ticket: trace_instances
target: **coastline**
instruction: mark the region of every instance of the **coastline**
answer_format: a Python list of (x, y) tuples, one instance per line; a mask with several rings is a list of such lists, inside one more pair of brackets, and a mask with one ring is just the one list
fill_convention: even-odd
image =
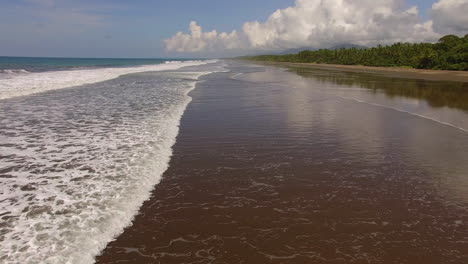
[[(309, 79), (303, 83), (301, 76), (273, 67), (256, 67), (235, 62), (226, 67), (232, 71), (205, 75), (190, 94), (192, 100), (182, 117), (169, 168), (133, 221), (96, 259), (96, 263), (291, 263), (366, 263), (435, 263), (468, 259), (468, 252), (464, 245), (467, 233), (464, 223), (468, 222), (465, 201), (450, 195), (464, 195), (464, 182), (445, 183), (435, 191), (434, 179), (445, 179), (446, 175), (438, 173), (448, 164), (453, 164), (452, 180), (465, 175), (466, 133), (413, 115), (315, 91), (324, 85), (324, 81)], [(407, 143), (421, 133), (425, 134), (413, 144)], [(461, 207), (450, 206), (456, 200)], [(388, 78), (380, 77), (384, 81), (392, 81)]]
[(434, 81), (445, 81), (468, 82), (468, 72), (464, 71), (431, 70), (396, 67), (377, 67), (357, 65), (348, 65), (326, 64), (304, 63), (280, 62), (272, 62), (248, 61), (251, 63), (272, 66), (295, 67), (313, 68), (318, 69), (331, 70), (335, 70), (351, 72), (369, 73), (380, 74), (389, 77), (401, 78), (420, 79)]
[[(0, 122), (0, 147), (2, 154), (0, 167), (3, 187), (2, 200), (3, 215), (2, 238), (6, 245), (0, 249), (0, 258), (7, 263), (94, 263), (94, 257), (131, 222), (141, 206), (149, 197), (154, 185), (158, 183), (169, 164), (183, 114), (191, 99), (188, 93), (195, 88), (199, 77), (217, 69), (209, 66), (182, 67), (164, 72), (150, 72), (129, 74), (110, 80), (78, 87), (59, 88), (33, 95), (0, 100), (0, 111), (2, 115)], [(18, 245), (26, 245), (34, 242), (35, 248), (25, 246), (20, 250)], [(30, 229), (36, 225), (41, 226), (41, 230)], [(40, 168), (40, 176), (36, 176), (39, 172), (32, 168)], [(34, 208), (44, 208), (39, 212)]]
[(152, 71), (157, 72), (180, 69), (184, 67), (198, 66), (210, 63), (207, 59), (206, 61), (169, 62), (167, 63), (154, 64), (119, 67), (86, 68), (80, 69), (54, 70), (39, 72), (29, 72), (17, 74), (13, 74), (5, 79), (0, 78), (0, 100), (50, 91), (102, 82), (118, 78), (120, 76), (135, 73), (150, 72)]

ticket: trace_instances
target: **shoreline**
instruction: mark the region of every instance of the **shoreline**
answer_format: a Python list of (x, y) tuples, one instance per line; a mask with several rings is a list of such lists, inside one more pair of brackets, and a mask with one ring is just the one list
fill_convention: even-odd
[(248, 61), (251, 63), (272, 66), (298, 67), (328, 70), (335, 70), (351, 72), (372, 73), (377, 74), (381, 74), (388, 77), (420, 79), (435, 81), (445, 81), (464, 82), (468, 82), (468, 72), (464, 71), (431, 70), (396, 67), (379, 67), (356, 65), (347, 65), (327, 64), (305, 63), (281, 62), (276, 62)]
[[(317, 92), (325, 82), (311, 78), (307, 79), (279, 68), (229, 63), (229, 71), (205, 75), (189, 95), (193, 98), (181, 119), (179, 131), (169, 166), (160, 183), (155, 186), (150, 199), (144, 202), (132, 223), (96, 257), (96, 263), (262, 263), (320, 263), (359, 263), (371, 259), (373, 263), (392, 263), (397, 262), (439, 264), (441, 260), (454, 261), (468, 258), (468, 251), (460, 241), (466, 241), (467, 232), (463, 225), (468, 219), (465, 202), (456, 196), (465, 194), (462, 180), (456, 180), (468, 169), (464, 166), (467, 133), (411, 115), (383, 107), (343, 99), (336, 95)], [(447, 163), (452, 166), (453, 183), (442, 181), (442, 186), (434, 191)], [(381, 76), (379, 84), (386, 81), (395, 86), (402, 84)], [(450, 190), (454, 196), (441, 196), (439, 191)], [(425, 137), (418, 137), (414, 144), (407, 144), (423, 131)], [(319, 72), (332, 77), (336, 72)], [(457, 201), (462, 207), (448, 206)], [(446, 83), (433, 83), (444, 88)], [(351, 93), (361, 93), (350, 88)]]

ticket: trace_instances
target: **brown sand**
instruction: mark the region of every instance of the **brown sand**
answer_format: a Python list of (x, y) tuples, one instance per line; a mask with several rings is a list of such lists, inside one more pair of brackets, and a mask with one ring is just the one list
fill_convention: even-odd
[(420, 79), (438, 81), (468, 82), (468, 71), (429, 70), (394, 67), (376, 67), (357, 65), (347, 65), (325, 64), (303, 63), (274, 62), (257, 62), (263, 65), (273, 65), (289, 67), (301, 67), (321, 69), (338, 70), (352, 72), (356, 72), (375, 73), (390, 77)]
[[(400, 112), (317, 93), (314, 89), (324, 84), (311, 79), (303, 88), (290, 86), (300, 81), (294, 73), (268, 69), (271, 73), (254, 72), (266, 70), (234, 64), (231, 73), (212, 74), (191, 93), (193, 100), (182, 119), (181, 128), (170, 165), (161, 183), (156, 186), (151, 198), (142, 207), (132, 226), (106, 248), (96, 263), (357, 263), (408, 263), (415, 264), (468, 263), (468, 212), (467, 187), (465, 182), (467, 167), (468, 134), (448, 126)], [(232, 78), (242, 72), (251, 73)], [(282, 80), (281, 84), (275, 83), (274, 78)]]

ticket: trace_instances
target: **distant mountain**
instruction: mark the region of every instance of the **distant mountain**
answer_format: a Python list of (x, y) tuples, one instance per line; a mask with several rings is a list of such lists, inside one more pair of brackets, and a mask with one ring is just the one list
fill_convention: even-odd
[(298, 48), (290, 49), (279, 52), (273, 55), (281, 55), (294, 54), (299, 53), (299, 52), (308, 50), (313, 51), (318, 49), (315, 48), (310, 48), (304, 47), (302, 48)]
[[(307, 51), (305, 50), (312, 51), (319, 50), (316, 48), (307, 47), (304, 47), (300, 48), (288, 49), (283, 51), (271, 53), (268, 55), (279, 55), (296, 54), (302, 51)], [(332, 50), (343, 49), (347, 49), (351, 48), (364, 49), (368, 47), (360, 45), (352, 44), (348, 44), (344, 43), (346, 44), (340, 44), (329, 48), (327, 48)]]
[[(313, 51), (320, 50), (317, 48), (307, 47), (304, 47), (300, 48), (294, 48), (281, 51), (264, 52), (260, 53), (249, 54), (246, 56), (251, 56), (270, 55), (281, 55), (296, 54), (303, 51)], [(369, 47), (358, 45), (352, 44), (348, 44), (344, 43), (346, 44), (340, 44), (332, 47), (326, 48), (332, 50), (343, 49), (354, 48), (361, 49), (365, 49)]]
[(364, 49), (368, 48), (368, 47), (360, 45), (352, 44), (339, 44), (341, 45), (337, 45), (331, 48), (328, 48), (332, 50), (341, 49), (347, 49), (351, 48)]

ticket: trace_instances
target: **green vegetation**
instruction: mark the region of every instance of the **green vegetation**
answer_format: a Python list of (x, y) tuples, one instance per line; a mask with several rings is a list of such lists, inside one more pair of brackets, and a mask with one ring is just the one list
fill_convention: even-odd
[(453, 35), (448, 35), (441, 38), (438, 43), (420, 43), (416, 44), (408, 43), (397, 43), (390, 46), (380, 46), (364, 49), (354, 48), (330, 50), (331, 49), (322, 49), (314, 51), (303, 51), (296, 54), (280, 55), (268, 55), (241, 57), (244, 59), (258, 61), (284, 62), (305, 63), (314, 63), (352, 65), (358, 65), (384, 67), (407, 67), (421, 69), (468, 71), (468, 35), (461, 37)]

